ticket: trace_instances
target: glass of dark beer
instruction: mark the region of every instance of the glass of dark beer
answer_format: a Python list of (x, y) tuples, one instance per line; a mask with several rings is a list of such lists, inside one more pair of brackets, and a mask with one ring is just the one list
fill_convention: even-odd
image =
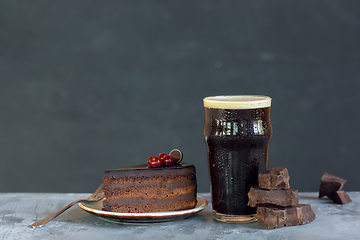
[(234, 96), (219, 96), (207, 97), (203, 99), (205, 114), (205, 120), (203, 130), (204, 139), (206, 143), (210, 176), (212, 206), (215, 219), (224, 222), (247, 222), (256, 221), (256, 208), (247, 206), (248, 200), (247, 194), (251, 187), (258, 184), (258, 174), (267, 169), (269, 143), (272, 136), (272, 129), (270, 118), (271, 98), (266, 96), (257, 96), (238, 95)]

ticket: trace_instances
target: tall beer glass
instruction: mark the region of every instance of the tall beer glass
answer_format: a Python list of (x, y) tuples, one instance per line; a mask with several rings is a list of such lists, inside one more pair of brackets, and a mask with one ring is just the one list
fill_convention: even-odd
[(272, 136), (272, 129), (270, 118), (271, 98), (266, 96), (251, 96), (239, 95), (237, 96), (219, 96), (207, 97), (203, 99), (205, 114), (205, 120), (203, 129), (203, 133), (207, 149), (209, 171), (210, 173), (211, 193), (214, 218), (220, 221), (227, 222), (247, 222), (256, 221), (256, 208), (247, 206), (248, 200), (247, 194), (251, 187), (258, 184), (258, 174), (267, 169), (268, 152), (270, 140)]

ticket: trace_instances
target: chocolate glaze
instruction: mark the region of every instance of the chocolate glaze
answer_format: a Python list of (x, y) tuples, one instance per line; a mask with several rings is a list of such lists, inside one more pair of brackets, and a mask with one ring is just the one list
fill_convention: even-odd
[[(188, 176), (190, 172), (195, 172), (195, 167), (192, 165), (184, 163), (179, 163), (181, 164), (175, 164), (171, 166), (166, 166), (157, 168), (153, 167), (148, 167), (148, 164), (142, 164), (134, 166), (116, 169), (110, 170), (105, 171), (104, 178), (109, 178), (114, 177), (116, 180), (117, 176), (122, 176), (123, 174), (127, 176), (128, 177), (137, 177), (141, 178), (148, 177), (153, 177), (157, 175), (164, 176), (162, 177), (181, 176)], [(188, 171), (184, 171), (184, 169), (188, 169)]]

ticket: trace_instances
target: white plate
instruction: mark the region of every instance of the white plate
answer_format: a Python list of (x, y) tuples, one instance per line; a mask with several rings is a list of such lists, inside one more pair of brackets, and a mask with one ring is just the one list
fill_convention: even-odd
[(102, 212), (103, 200), (98, 202), (90, 203), (79, 203), (79, 206), (84, 210), (88, 212), (96, 215), (104, 220), (119, 223), (153, 223), (171, 221), (186, 218), (191, 216), (203, 210), (208, 204), (207, 200), (202, 197), (197, 196), (197, 205), (192, 209), (183, 210), (179, 211), (153, 212), (149, 213), (122, 213), (103, 211)]

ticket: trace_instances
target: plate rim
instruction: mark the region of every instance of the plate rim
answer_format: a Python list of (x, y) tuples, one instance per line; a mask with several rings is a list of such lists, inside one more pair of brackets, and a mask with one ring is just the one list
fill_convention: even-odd
[[(93, 208), (85, 203), (79, 203), (80, 208), (87, 212), (95, 214), (99, 216), (108, 217), (129, 218), (139, 219), (140, 218), (161, 218), (168, 217), (189, 215), (192, 214), (197, 213), (205, 209), (208, 205), (208, 201), (203, 197), (197, 195), (197, 204), (194, 208), (190, 209), (173, 211), (158, 212), (140, 213), (120, 213), (116, 212), (104, 211)], [(103, 201), (105, 200), (103, 199), (100, 201), (96, 203), (98, 204)]]

